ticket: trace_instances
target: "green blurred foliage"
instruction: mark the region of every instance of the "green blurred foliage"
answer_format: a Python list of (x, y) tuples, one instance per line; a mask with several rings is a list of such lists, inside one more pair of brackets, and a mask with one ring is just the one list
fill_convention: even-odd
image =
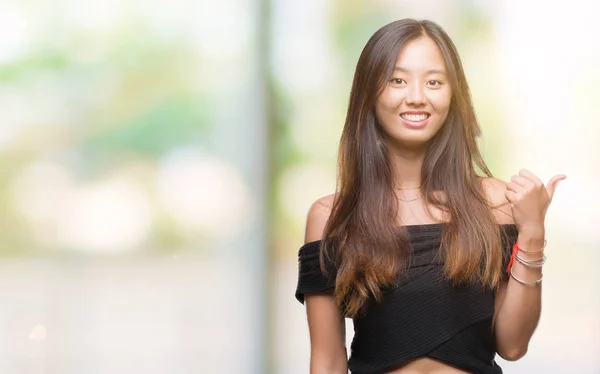
[[(172, 40), (163, 38), (148, 25), (138, 19), (129, 21), (104, 34), (73, 30), (71, 25), (64, 26), (71, 31), (66, 38), (59, 39), (54, 35), (39, 35), (23, 54), (0, 63), (0, 89), (19, 102), (30, 102), (31, 115), (25, 116), (31, 121), (11, 123), (17, 134), (0, 152), (0, 221), (3, 227), (3, 239), (0, 243), (0, 254), (42, 254), (45, 250), (34, 238), (32, 225), (18, 213), (10, 192), (16, 177), (31, 164), (41, 161), (53, 162), (68, 168), (81, 183), (98, 180), (131, 162), (140, 163), (156, 169), (162, 157), (178, 147), (192, 147), (210, 149), (212, 125), (214, 121), (214, 103), (210, 96), (211, 87), (202, 84), (195, 75), (198, 66), (203, 65), (203, 58), (186, 39)], [(164, 251), (187, 243), (201, 241), (203, 237), (185, 238), (175, 223), (161, 216), (150, 234), (148, 250)], [(36, 115), (36, 100), (40, 99), (38, 91), (40, 87), (53, 96), (48, 98), (50, 105), (63, 105), (61, 121)], [(154, 183), (152, 174), (138, 176), (148, 185)]]

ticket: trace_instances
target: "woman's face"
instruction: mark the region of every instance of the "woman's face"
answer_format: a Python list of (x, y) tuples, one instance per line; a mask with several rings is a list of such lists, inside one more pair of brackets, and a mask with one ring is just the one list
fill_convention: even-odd
[(448, 80), (444, 59), (437, 45), (428, 37), (421, 37), (406, 44), (399, 53), (392, 76), (388, 80), (387, 85), (377, 100), (375, 110), (378, 122), (382, 127), (392, 145), (413, 149), (421, 147), (426, 144), (441, 128), (449, 111), (452, 93)]

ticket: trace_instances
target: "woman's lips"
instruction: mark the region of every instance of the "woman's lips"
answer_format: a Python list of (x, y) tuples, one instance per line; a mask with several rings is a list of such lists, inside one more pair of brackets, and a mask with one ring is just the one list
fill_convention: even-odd
[(425, 127), (428, 122), (430, 118), (430, 116), (429, 116), (423, 120), (417, 121), (410, 120), (406, 119), (401, 116), (400, 117), (405, 126), (409, 127), (410, 128), (417, 129)]

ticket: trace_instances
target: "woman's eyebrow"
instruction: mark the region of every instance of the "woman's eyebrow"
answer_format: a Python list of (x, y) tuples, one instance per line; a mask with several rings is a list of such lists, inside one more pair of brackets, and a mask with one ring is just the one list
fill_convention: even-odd
[[(446, 74), (444, 70), (436, 69), (431, 69), (427, 71), (426, 70), (426, 74), (437, 74), (446, 75)], [(394, 66), (394, 71), (398, 71), (408, 73), (410, 73), (410, 70), (403, 67), (398, 66)]]

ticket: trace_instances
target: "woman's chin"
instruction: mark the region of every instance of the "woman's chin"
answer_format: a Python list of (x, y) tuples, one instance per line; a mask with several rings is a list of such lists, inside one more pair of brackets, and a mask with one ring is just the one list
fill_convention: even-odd
[(394, 149), (399, 151), (406, 150), (416, 151), (421, 150), (426, 150), (429, 143), (432, 137), (428, 136), (424, 134), (420, 134), (420, 136), (410, 136), (396, 137), (392, 138), (390, 144)]

